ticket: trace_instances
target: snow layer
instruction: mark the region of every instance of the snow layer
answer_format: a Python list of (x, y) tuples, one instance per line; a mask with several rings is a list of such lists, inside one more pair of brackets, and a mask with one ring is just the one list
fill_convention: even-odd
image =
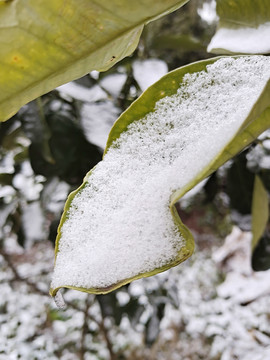
[(140, 87), (142, 91), (144, 91), (151, 85), (157, 81), (168, 72), (168, 68), (167, 64), (163, 61), (158, 59), (149, 59), (145, 60), (140, 60), (134, 61), (133, 65), (133, 71), (134, 77)]
[(80, 101), (93, 102), (102, 100), (106, 100), (107, 96), (106, 91), (102, 90), (100, 86), (96, 85), (94, 86), (90, 89), (82, 86), (73, 82), (69, 82), (69, 83), (59, 86), (57, 89), (62, 95), (73, 98)]
[(197, 9), (198, 14), (201, 18), (204, 21), (209, 25), (210, 25), (218, 21), (218, 17), (216, 11), (216, 1), (214, 0), (209, 1), (211, 2), (204, 2), (202, 3), (202, 7)]
[(119, 115), (120, 111), (115, 107), (111, 101), (105, 101), (107, 102), (93, 103), (84, 103), (81, 110), (82, 122), (82, 126), (86, 137), (89, 142), (98, 146), (103, 149), (105, 148), (107, 139), (111, 128), (113, 124)]
[(210, 51), (216, 52), (220, 49), (224, 49), (235, 53), (258, 54), (265, 54), (270, 53), (270, 22), (260, 25), (256, 28), (246, 27), (235, 29), (227, 28), (223, 27), (217, 30), (208, 47), (207, 51), (212, 52)]
[(221, 151), (244, 121), (270, 76), (270, 59), (262, 56), (237, 58), (224, 58), (207, 67), (207, 71), (193, 74), (187, 74), (179, 87), (177, 94), (157, 101), (155, 110), (144, 118), (131, 124), (109, 150), (103, 160), (93, 171), (86, 186), (74, 198), (68, 214), (68, 219), (63, 226), (52, 284), (52, 288), (67, 286), (90, 288), (102, 288), (163, 266), (176, 259), (177, 253), (183, 246), (183, 240), (174, 223), (169, 208), (170, 195), (176, 190), (183, 187), (196, 177), (216, 154)]

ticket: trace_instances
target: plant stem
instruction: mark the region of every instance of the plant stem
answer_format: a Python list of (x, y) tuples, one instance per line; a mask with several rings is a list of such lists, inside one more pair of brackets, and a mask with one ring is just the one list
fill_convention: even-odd
[(104, 319), (102, 318), (101, 322), (99, 324), (101, 332), (102, 331), (107, 347), (108, 350), (110, 355), (110, 360), (117, 360), (116, 355), (113, 351), (112, 344), (109, 337), (108, 331), (104, 323)]
[(85, 347), (85, 338), (87, 334), (88, 330), (88, 321), (89, 317), (88, 315), (88, 311), (91, 305), (90, 301), (89, 300), (89, 295), (86, 299), (85, 304), (85, 308), (83, 312), (84, 318), (83, 327), (82, 325), (81, 334), (81, 341), (80, 352), (79, 357), (80, 355), (80, 360), (84, 360), (84, 355), (86, 352), (87, 351)]
[[(110, 360), (117, 360), (117, 357), (113, 350), (113, 347), (109, 335), (108, 331), (104, 323), (104, 319), (103, 316), (100, 322), (89, 313), (89, 309), (92, 304), (88, 296), (85, 303), (85, 307), (86, 308), (82, 309), (77, 305), (71, 302), (66, 301), (66, 305), (78, 311), (82, 311), (84, 314), (84, 322), (82, 328), (81, 340), (80, 353), (80, 360), (84, 360), (84, 356), (86, 349), (84, 345), (86, 336), (88, 331), (88, 322), (87, 324), (88, 319), (96, 323), (100, 330), (104, 338), (108, 350), (110, 355)], [(7, 252), (0, 248), (0, 253), (13, 273), (14, 277), (11, 282), (17, 281), (26, 283), (33, 291), (43, 296), (49, 297), (49, 295), (46, 291), (39, 289), (36, 284), (29, 280), (21, 276), (16, 268), (13, 263), (11, 257)], [(101, 315), (102, 317), (102, 313), (100, 310)]]

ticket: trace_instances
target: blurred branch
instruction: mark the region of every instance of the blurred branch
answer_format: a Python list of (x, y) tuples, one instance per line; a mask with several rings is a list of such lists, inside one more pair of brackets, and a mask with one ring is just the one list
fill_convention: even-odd
[[(110, 355), (110, 360), (117, 360), (116, 354), (114, 353), (111, 341), (109, 337), (108, 331), (104, 323), (104, 319), (103, 316), (100, 322), (88, 312), (93, 302), (90, 301), (90, 297), (87, 297), (85, 304), (85, 308), (83, 309), (79, 306), (69, 301), (65, 301), (66, 305), (78, 311), (83, 312), (84, 316), (84, 322), (82, 328), (81, 339), (80, 356), (80, 360), (84, 360), (84, 356), (87, 350), (85, 347), (85, 338), (87, 334), (88, 330), (88, 322), (87, 324), (88, 319), (96, 323), (100, 330), (103, 336), (108, 350)], [(28, 279), (21, 276), (18, 271), (12, 260), (12, 256), (2, 249), (0, 249), (0, 254), (4, 259), (8, 266), (11, 270), (14, 276), (14, 278), (8, 281), (13, 282), (23, 282), (29, 286), (32, 290), (40, 295), (48, 297), (49, 293), (46, 291), (42, 290), (33, 282)], [(101, 315), (102, 317), (102, 313), (100, 310)]]
[(84, 360), (84, 356), (87, 350), (85, 347), (85, 338), (87, 334), (88, 330), (88, 317), (89, 319), (88, 313), (89, 309), (92, 304), (93, 303), (89, 301), (89, 295), (86, 299), (85, 304), (85, 308), (83, 312), (84, 318), (84, 322), (81, 331), (81, 338), (80, 355), (79, 353), (80, 360)]
[(99, 306), (100, 310), (101, 320), (99, 323), (99, 327), (101, 332), (102, 332), (105, 342), (110, 355), (110, 360), (117, 360), (118, 356), (114, 353), (111, 341), (109, 335), (108, 330), (105, 325), (104, 321), (105, 315), (104, 315), (100, 301), (100, 297), (99, 300), (97, 297), (97, 302)]
[(138, 85), (135, 79), (134, 78), (133, 71), (131, 66), (129, 66), (129, 67), (127, 70), (127, 77), (126, 81), (123, 86), (119, 95), (118, 100), (118, 106), (124, 111), (132, 102), (132, 101), (136, 99), (134, 97), (130, 95), (130, 90), (133, 85), (138, 91)]
[[(15, 282), (17, 281), (26, 283), (32, 290), (33, 291), (43, 296), (49, 297), (49, 292), (42, 290), (33, 282), (21, 276), (15, 266), (11, 258), (13, 258), (7, 252), (2, 249), (0, 249), (0, 254), (4, 259), (9, 267), (12, 271), (15, 279), (11, 279), (10, 282)], [(66, 301), (66, 304), (72, 308), (78, 311), (84, 311), (78, 306), (73, 303)], [(93, 318), (91, 318), (92, 320), (98, 322)]]
[(48, 296), (48, 292), (44, 291), (37, 287), (38, 286), (34, 283), (25, 278), (21, 277), (13, 263), (9, 254), (2, 249), (0, 249), (0, 254), (4, 259), (13, 273), (14, 277), (15, 278), (10, 281), (12, 282), (17, 281), (26, 283), (32, 290), (39, 294), (44, 296)]
[(102, 318), (101, 322), (99, 323), (100, 329), (103, 334), (107, 347), (108, 350), (110, 355), (110, 360), (117, 360), (116, 354), (113, 351), (112, 344), (109, 337), (108, 331), (104, 323), (104, 319)]

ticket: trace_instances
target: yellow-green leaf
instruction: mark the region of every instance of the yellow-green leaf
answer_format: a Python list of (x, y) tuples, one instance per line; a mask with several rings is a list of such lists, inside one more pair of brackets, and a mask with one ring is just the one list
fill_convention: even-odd
[(128, 3), (124, 0), (45, 0), (13, 0), (0, 3), (0, 121), (6, 120), (16, 113), (22, 105), (66, 82), (76, 79), (93, 70), (106, 70), (124, 57), (132, 53), (136, 47), (144, 25), (156, 18), (172, 11), (185, 4), (188, 0), (156, 0), (132, 1)]
[(219, 17), (219, 23), (218, 28), (208, 47), (208, 51), (218, 54), (229, 54), (234, 53), (241, 54), (265, 54), (270, 53), (270, 2), (267, 0), (217, 0), (217, 13)]
[(149, 88), (122, 114), (113, 127), (109, 136), (103, 160), (87, 174), (81, 187), (69, 196), (59, 228), (56, 246), (56, 257), (54, 274), (51, 287), (53, 297), (62, 286), (92, 293), (107, 293), (135, 279), (156, 274), (180, 263), (192, 254), (194, 246), (193, 236), (179, 218), (175, 204), (185, 193), (251, 142), (270, 125), (270, 58), (262, 56), (234, 57), (230, 57), (210, 59), (185, 66), (169, 73)]
[(252, 250), (254, 250), (262, 236), (265, 230), (268, 221), (269, 215), (269, 211), (268, 194), (259, 176), (256, 176), (255, 179), (253, 194), (252, 203), (252, 235), (253, 233), (252, 242)]

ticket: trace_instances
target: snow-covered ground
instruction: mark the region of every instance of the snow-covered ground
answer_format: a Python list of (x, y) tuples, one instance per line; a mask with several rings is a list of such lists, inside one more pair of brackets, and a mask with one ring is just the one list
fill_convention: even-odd
[[(53, 249), (49, 242), (41, 241), (27, 251), (23, 251), (12, 239), (8, 239), (4, 256), (0, 257), (1, 274), (0, 279), (0, 360), (27, 359), (61, 359), (65, 360), (82, 359), (111, 359), (106, 338), (107, 333), (114, 353), (123, 353), (126, 359), (185, 360), (191, 359), (252, 360), (264, 360), (270, 358), (270, 271), (255, 273), (251, 270), (249, 263), (250, 233), (242, 232), (235, 226), (222, 247), (213, 246), (204, 250), (197, 251), (191, 260), (162, 274), (146, 279), (133, 282), (129, 287), (120, 289), (116, 297), (119, 305), (125, 305), (135, 298), (144, 309), (132, 324), (127, 316), (123, 315), (120, 325), (116, 325), (113, 319), (108, 316), (102, 319), (99, 305), (92, 295), (69, 290), (64, 295), (69, 307), (65, 310), (58, 310), (50, 297), (47, 295), (53, 263)], [(165, 314), (159, 325), (160, 331), (150, 346), (146, 346), (145, 341), (146, 324), (154, 317), (155, 307), (155, 297), (150, 296), (161, 289), (165, 289), (176, 298), (172, 301), (163, 296), (162, 300), (165, 304)], [(13, 263), (17, 274), (8, 266), (7, 260)], [(107, 329), (105, 333), (100, 332), (101, 323)]]

